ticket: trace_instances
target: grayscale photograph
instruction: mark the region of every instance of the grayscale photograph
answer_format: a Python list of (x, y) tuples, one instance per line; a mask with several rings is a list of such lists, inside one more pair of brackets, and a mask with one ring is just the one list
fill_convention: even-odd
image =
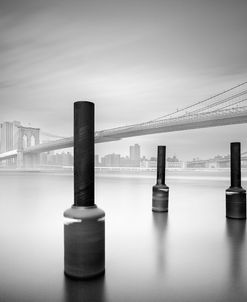
[(247, 0), (0, 0), (0, 262), (0, 302), (247, 302), (247, 248), (246, 225), (247, 147)]

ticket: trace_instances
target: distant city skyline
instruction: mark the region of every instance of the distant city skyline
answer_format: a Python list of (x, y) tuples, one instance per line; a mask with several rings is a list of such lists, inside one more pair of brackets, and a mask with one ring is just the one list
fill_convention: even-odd
[[(98, 162), (103, 159), (111, 155), (119, 156), (130, 160), (131, 159), (130, 154), (121, 153), (114, 152), (114, 150), (111, 151), (113, 152), (100, 155), (96, 153), (95, 156), (96, 157)], [(198, 156), (188, 159), (188, 161), (201, 160), (208, 160), (216, 158), (229, 158), (230, 154), (228, 153), (224, 154), (215, 154), (214, 156), (206, 158), (201, 158)], [(149, 157), (142, 151), (142, 149), (141, 145), (137, 144), (133, 144), (139, 146), (140, 153), (140, 157), (139, 160), (144, 160), (142, 159), (151, 160), (157, 160), (157, 154)], [(175, 154), (167, 156), (166, 155), (166, 160), (169, 161), (182, 161), (180, 157)], [(134, 146), (129, 146), (129, 148), (133, 147)], [(157, 153), (157, 149), (156, 152)]]

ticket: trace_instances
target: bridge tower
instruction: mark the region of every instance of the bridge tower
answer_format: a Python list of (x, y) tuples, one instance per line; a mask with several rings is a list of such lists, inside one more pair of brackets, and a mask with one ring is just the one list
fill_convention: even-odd
[(40, 154), (38, 153), (30, 153), (25, 154), (25, 148), (40, 144), (40, 129), (38, 128), (19, 126), (18, 129), (18, 136), (17, 157), (17, 168), (35, 168), (39, 166), (40, 162)]

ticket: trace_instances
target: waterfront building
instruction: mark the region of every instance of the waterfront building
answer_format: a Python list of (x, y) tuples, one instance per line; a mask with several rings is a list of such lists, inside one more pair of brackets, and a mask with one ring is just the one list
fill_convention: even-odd
[(108, 154), (103, 157), (102, 158), (101, 160), (102, 166), (107, 167), (119, 167), (120, 165), (120, 154), (111, 153), (113, 154)]
[(143, 168), (157, 168), (157, 161), (156, 159), (154, 160), (149, 159), (151, 160), (144, 159), (146, 160), (142, 160), (140, 163), (140, 167)]
[(175, 162), (171, 161), (167, 161), (166, 166), (168, 168), (174, 168), (181, 169), (185, 168), (185, 163), (182, 161), (173, 161)]
[(208, 166), (208, 160), (193, 159), (193, 161), (189, 161), (186, 163), (186, 167), (189, 168), (198, 168), (196, 169), (203, 168), (207, 168)]
[(47, 165), (48, 161), (48, 153), (46, 152), (42, 152), (40, 155), (40, 164), (43, 165)]
[(100, 166), (99, 157), (99, 156), (97, 153), (95, 156), (95, 166), (98, 166), (96, 167)]
[(120, 167), (129, 167), (130, 165), (130, 160), (128, 156), (124, 156), (126, 157), (120, 157)]
[(69, 152), (63, 152), (62, 155), (62, 165), (65, 166), (73, 166), (73, 157), (71, 153)]
[(47, 155), (47, 164), (50, 165), (56, 165), (56, 155), (52, 152), (48, 152)]
[(130, 162), (131, 166), (135, 166), (138, 167), (140, 166), (140, 162), (141, 156), (140, 146), (139, 144), (135, 144), (135, 145), (129, 147), (129, 152)]
[(50, 152), (41, 153), (41, 164), (46, 165), (63, 166), (73, 166), (73, 157), (71, 153), (70, 152), (54, 153), (54, 151), (50, 151)]

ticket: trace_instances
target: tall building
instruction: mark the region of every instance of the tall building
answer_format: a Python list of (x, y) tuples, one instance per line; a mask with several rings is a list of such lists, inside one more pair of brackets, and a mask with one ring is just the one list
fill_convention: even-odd
[(140, 149), (140, 145), (136, 144), (134, 146), (130, 146), (129, 150), (130, 156), (130, 162), (131, 166), (134, 166), (139, 167), (140, 165), (141, 153)]
[[(4, 122), (0, 124), (0, 153), (2, 153), (16, 149), (17, 149), (18, 143), (18, 127), (22, 124), (18, 121), (13, 121), (15, 122)], [(14, 164), (15, 164), (15, 159), (11, 158), (4, 161), (3, 164), (10, 166)]]
[(56, 155), (55, 156), (54, 152), (48, 152), (47, 157), (47, 164), (50, 165), (55, 165), (57, 164)]
[(12, 122), (4, 122), (0, 124), (0, 151), (1, 153), (16, 149), (17, 149), (18, 139), (18, 126), (22, 125), (21, 124), (19, 121), (16, 121)]

